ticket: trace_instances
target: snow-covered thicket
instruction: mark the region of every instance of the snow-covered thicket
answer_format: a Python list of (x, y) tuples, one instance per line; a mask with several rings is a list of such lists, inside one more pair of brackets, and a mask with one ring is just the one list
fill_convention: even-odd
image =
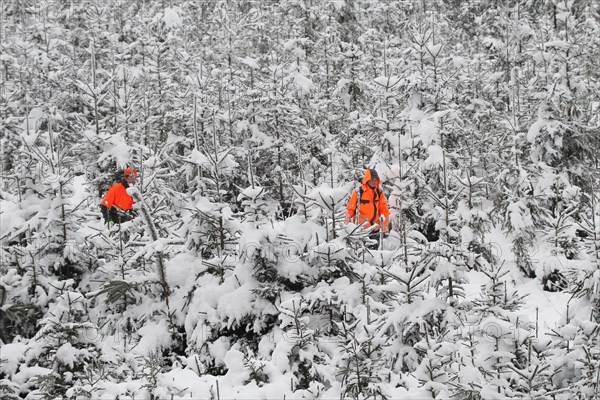
[[(71, 398), (249, 398), (598, 398), (600, 394), (600, 99), (600, 5), (589, 0), (473, 1), (219, 1), (10, 1), (3, 2), (0, 63), (2, 171), (0, 186), (0, 394), (4, 399)], [(367, 232), (344, 221), (345, 203), (367, 167), (378, 169), (390, 205), (393, 230), (379, 250), (371, 250)], [(140, 169), (141, 177), (131, 192), (137, 201), (138, 218), (110, 230), (102, 223), (98, 204), (117, 171), (128, 164)]]

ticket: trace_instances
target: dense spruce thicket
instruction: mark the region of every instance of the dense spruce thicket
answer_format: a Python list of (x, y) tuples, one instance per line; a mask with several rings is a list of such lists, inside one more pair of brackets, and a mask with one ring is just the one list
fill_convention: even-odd
[[(365, 0), (215, 1), (168, 0), (51, 1), (9, 0), (1, 3), (0, 84), (1, 145), (0, 390), (1, 398), (401, 398), (598, 398), (600, 394), (600, 4), (592, 0), (369, 1)], [(368, 250), (366, 232), (344, 222), (344, 205), (367, 167), (377, 167), (391, 206), (393, 231), (380, 251)], [(127, 165), (138, 167), (142, 175), (134, 191), (139, 217), (110, 232), (100, 220), (99, 202), (117, 170)], [(543, 328), (536, 317), (522, 312), (528, 293), (519, 287), (529, 281), (565, 300), (559, 325)], [(466, 293), (471, 277), (484, 278), (479, 294)]]

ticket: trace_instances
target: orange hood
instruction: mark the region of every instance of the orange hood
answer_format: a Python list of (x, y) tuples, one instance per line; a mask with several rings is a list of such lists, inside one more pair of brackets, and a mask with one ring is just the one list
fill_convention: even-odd
[(376, 179), (377, 185), (376, 183), (376, 188), (379, 187), (381, 182), (377, 172), (375, 169), (367, 169), (365, 172), (364, 179), (363, 177), (362, 185), (368, 187), (368, 186), (367, 182), (373, 177), (377, 178)]

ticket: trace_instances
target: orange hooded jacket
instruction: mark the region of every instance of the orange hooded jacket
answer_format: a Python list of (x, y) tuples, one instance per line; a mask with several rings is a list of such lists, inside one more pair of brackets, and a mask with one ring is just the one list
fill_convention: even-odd
[(134, 202), (133, 198), (126, 192), (126, 188), (123, 182), (119, 182), (111, 187), (102, 201), (102, 205), (110, 209), (116, 206), (124, 211), (132, 210)]
[[(375, 224), (379, 225), (379, 219), (382, 214), (385, 218), (382, 225), (383, 232), (387, 232), (389, 225), (389, 213), (387, 201), (385, 195), (380, 187), (380, 180), (377, 173), (374, 169), (367, 169), (363, 179), (360, 193), (356, 190), (353, 191), (350, 199), (347, 205), (347, 222), (354, 222), (358, 224), (364, 223), (365, 229)], [(374, 190), (366, 183), (374, 176), (377, 181)], [(360, 196), (360, 205), (358, 214), (356, 211), (359, 200)]]

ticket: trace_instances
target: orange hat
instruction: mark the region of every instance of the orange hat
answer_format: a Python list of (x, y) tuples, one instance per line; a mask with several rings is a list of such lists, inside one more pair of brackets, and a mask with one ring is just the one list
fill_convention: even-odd
[(138, 175), (138, 173), (136, 169), (132, 167), (128, 167), (123, 171), (124, 175), (125, 176), (129, 176), (133, 174), (133, 175), (137, 177)]

